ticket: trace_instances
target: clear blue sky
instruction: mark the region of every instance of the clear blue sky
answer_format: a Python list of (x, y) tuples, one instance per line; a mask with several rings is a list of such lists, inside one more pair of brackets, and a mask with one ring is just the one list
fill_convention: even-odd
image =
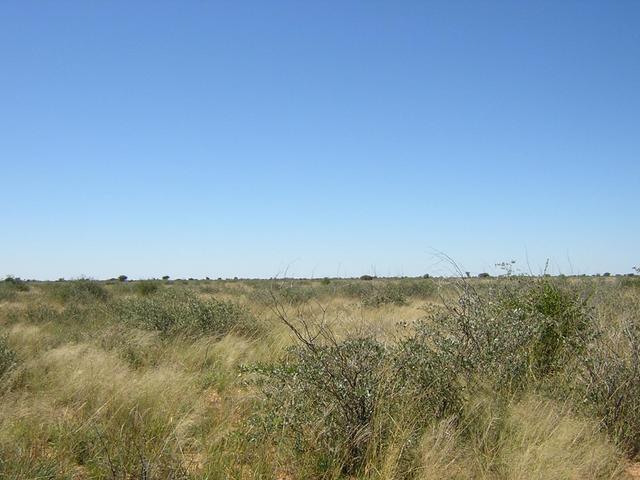
[(492, 271), (496, 261), (514, 259), (538, 272), (550, 257), (553, 273), (628, 272), (640, 259), (640, 2), (634, 1), (442, 1), (228, 2), (198, 1), (12, 1), (0, 2), (0, 273), (32, 278), (109, 277), (124, 273), (132, 277), (270, 276), (284, 272), (298, 276), (443, 273), (449, 269), (434, 258), (434, 250), (446, 252), (471, 272)]

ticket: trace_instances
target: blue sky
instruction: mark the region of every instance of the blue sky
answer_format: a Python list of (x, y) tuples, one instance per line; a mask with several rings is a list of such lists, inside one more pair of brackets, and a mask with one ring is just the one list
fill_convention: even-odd
[(553, 273), (629, 272), (640, 260), (640, 2), (374, 1), (297, 2), (123, 1), (19, 1), (0, 2), (0, 190), (3, 194), (0, 239), (0, 273), (35, 278), (90, 276), (257, 277), (287, 273), (298, 276), (443, 274), (450, 270), (434, 253), (444, 251), (471, 272), (495, 271), (494, 263), (515, 258), (521, 268), (539, 271), (549, 257)]

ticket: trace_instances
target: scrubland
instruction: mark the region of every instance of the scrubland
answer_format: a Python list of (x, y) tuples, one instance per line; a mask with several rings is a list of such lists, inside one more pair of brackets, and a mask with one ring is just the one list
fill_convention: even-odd
[(424, 278), (378, 279), (155, 281), (95, 281), (23, 282), (14, 278), (0, 283), (0, 478), (14, 479), (418, 479), (628, 479), (640, 450), (640, 277), (535, 277), (511, 275), (499, 278), (443, 279)]

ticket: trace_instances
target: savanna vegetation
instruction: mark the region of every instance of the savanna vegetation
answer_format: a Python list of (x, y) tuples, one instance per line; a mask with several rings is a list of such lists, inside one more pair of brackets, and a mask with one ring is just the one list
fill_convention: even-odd
[(626, 479), (640, 452), (640, 277), (537, 277), (516, 275), (510, 269), (500, 278), (437, 278), (277, 280), (168, 280), (130, 281), (124, 276), (103, 283), (86, 279), (52, 282), (27, 282), (12, 277), (0, 284), (0, 479), (496, 479)]

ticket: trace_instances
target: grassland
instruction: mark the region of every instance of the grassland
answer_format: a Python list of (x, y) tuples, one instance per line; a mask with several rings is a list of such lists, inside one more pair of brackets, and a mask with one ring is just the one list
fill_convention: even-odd
[(313, 479), (625, 479), (640, 451), (640, 277), (564, 278), (511, 276), (497, 279), (372, 279), (98, 282), (87, 280), (25, 283), (14, 279), (0, 284), (0, 479)]

